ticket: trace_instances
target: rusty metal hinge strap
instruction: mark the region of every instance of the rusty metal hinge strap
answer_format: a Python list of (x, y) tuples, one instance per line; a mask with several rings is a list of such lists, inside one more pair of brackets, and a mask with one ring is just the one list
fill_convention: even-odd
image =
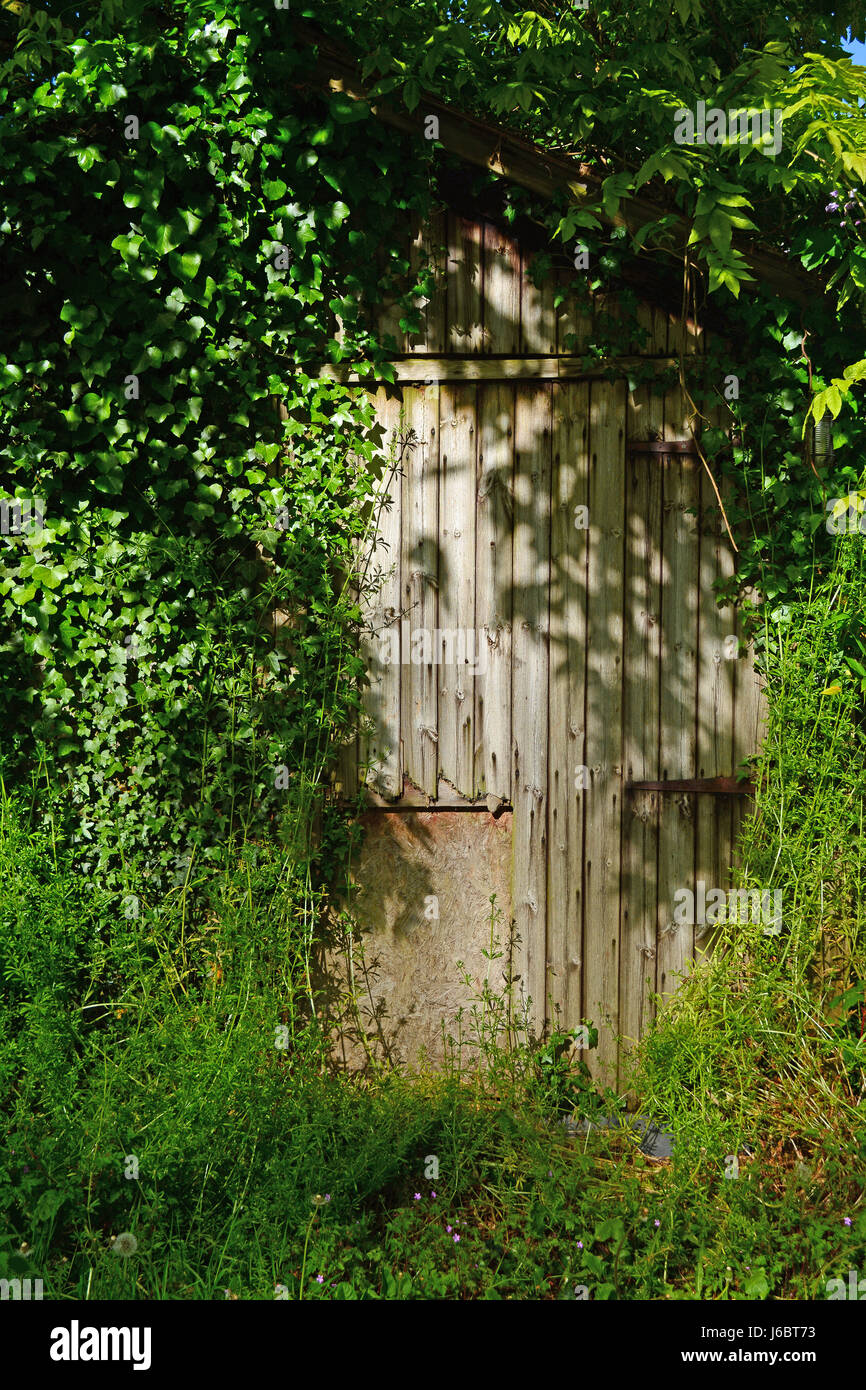
[(692, 457), (699, 457), (695, 444), (693, 440), (628, 440), (627, 444), (627, 452), (629, 456), (644, 454), (667, 455), (676, 455)]

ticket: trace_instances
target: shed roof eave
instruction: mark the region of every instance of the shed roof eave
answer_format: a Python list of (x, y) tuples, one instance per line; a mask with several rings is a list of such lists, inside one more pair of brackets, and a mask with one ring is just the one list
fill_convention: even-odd
[[(374, 114), (390, 127), (423, 137), (425, 119), (431, 114), (439, 118), (439, 143), (456, 156), (546, 198), (562, 190), (578, 201), (600, 195), (601, 180), (590, 174), (569, 156), (546, 151), (515, 133), (457, 109), (425, 92), (414, 112), (370, 96), (350, 55), (326, 36), (305, 25), (298, 28), (319, 51), (314, 80), (322, 86), (369, 103)], [(825, 287), (818, 277), (787, 261), (781, 253), (762, 249), (746, 239), (734, 237), (733, 245), (741, 252), (751, 271), (766, 287), (805, 307), (824, 295)], [(633, 230), (651, 221), (673, 217), (669, 230), (685, 252), (691, 224), (669, 208), (637, 195), (624, 199), (615, 218), (600, 217), (611, 225), (626, 225)]]

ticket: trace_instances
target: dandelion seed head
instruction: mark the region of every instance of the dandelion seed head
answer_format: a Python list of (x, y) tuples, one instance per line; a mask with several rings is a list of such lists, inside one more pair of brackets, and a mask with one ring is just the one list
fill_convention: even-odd
[(111, 1246), (113, 1252), (127, 1258), (137, 1252), (137, 1240), (132, 1233), (126, 1232), (118, 1235)]

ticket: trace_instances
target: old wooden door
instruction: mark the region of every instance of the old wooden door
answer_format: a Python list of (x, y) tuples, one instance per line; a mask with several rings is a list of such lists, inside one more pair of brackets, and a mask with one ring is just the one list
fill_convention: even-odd
[(712, 581), (730, 573), (731, 550), (710, 516), (712, 492), (698, 460), (689, 454), (679, 395), (653, 396), (648, 387), (629, 394), (625, 380), (510, 378), (486, 363), (482, 380), (435, 380), (377, 400), (379, 417), (393, 448), (372, 571), (381, 570), (369, 606), (370, 729), (361, 756), (368, 785), (389, 801), (422, 793), (435, 804), (499, 798), (514, 808), (512, 891), (515, 974), (537, 1026), (546, 1020), (569, 1028), (590, 1017), (601, 1029), (597, 1061), (612, 1079), (620, 1045), (645, 1031), (655, 993), (669, 994), (690, 960), (707, 946), (700, 929), (674, 923), (675, 892), (699, 881), (726, 888), (742, 796), (697, 789), (634, 786), (726, 778), (758, 747), (761, 699), (734, 610), (716, 607)]

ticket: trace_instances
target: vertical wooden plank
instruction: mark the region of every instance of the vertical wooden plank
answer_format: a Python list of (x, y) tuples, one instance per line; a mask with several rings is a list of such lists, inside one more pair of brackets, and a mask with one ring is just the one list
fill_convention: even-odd
[(447, 324), (446, 341), (450, 352), (468, 354), (481, 352), (483, 343), (481, 235), (482, 231), (480, 223), (448, 213), (448, 251)]
[(433, 643), (438, 611), (438, 557), (439, 389), (436, 384), (404, 391), (405, 427), (415, 445), (405, 450), (402, 501), (401, 577), (403, 600), (402, 629), (402, 700), (401, 719), (404, 772), (418, 788), (435, 798), (438, 788), (438, 695)]
[(537, 286), (531, 277), (532, 258), (524, 252), (522, 260), (520, 316), (521, 320), (520, 343), (520, 354), (556, 355), (557, 349), (555, 296), (556, 280), (551, 266)]
[(599, 1048), (588, 1060), (596, 1074), (608, 1081), (615, 1080), (617, 1057), (622, 797), (623, 774), (622, 709), (625, 450), (626, 391), (622, 383), (592, 382), (590, 390), (590, 527), (587, 572), (587, 700), (586, 759), (590, 772), (590, 787), (585, 796), (585, 880), (584, 1013), (599, 1026)]
[[(588, 280), (589, 273), (571, 269), (557, 272), (555, 288), (557, 336), (557, 353), (563, 355), (579, 355), (583, 353), (592, 336), (593, 313), (591, 296), (588, 291), (585, 297), (579, 297), (579, 291), (584, 285), (584, 277)], [(576, 289), (572, 291), (572, 286), (576, 281)]]
[(484, 652), (484, 667), (475, 680), (475, 784), (478, 791), (511, 800), (512, 566), (514, 501), (513, 490), (514, 440), (514, 388), (506, 383), (490, 383), (479, 387), (478, 404), (479, 441), (476, 534), (476, 621)]
[(519, 351), (520, 335), (520, 298), (521, 268), (519, 247), (507, 234), (488, 221), (483, 228), (483, 349), (485, 353), (513, 356)]
[(547, 832), (547, 774), (551, 463), (551, 386), (517, 388), (515, 406), (512, 741), (513, 853), (513, 911), (516, 933), (514, 965), (524, 1003), (531, 1001), (530, 1019), (536, 1031), (542, 1029), (545, 1017)]
[(363, 578), (370, 586), (369, 592), (361, 594), (361, 607), (365, 625), (361, 651), (366, 655), (369, 683), (363, 698), (363, 709), (372, 726), (361, 742), (362, 761), (366, 767), (366, 784), (387, 798), (397, 798), (402, 792), (401, 737), (401, 675), (400, 618), (401, 596), (401, 510), (402, 506), (401, 439), (402, 402), (381, 388), (376, 397), (377, 420), (384, 433), (379, 452), (385, 455), (382, 480), (375, 496), (376, 516)]
[(693, 305), (689, 303), (685, 319), (680, 313), (668, 315), (668, 354), (673, 357), (678, 357), (681, 353), (686, 357), (704, 352), (704, 332), (701, 324), (695, 319)]
[(438, 673), (439, 689), (439, 773), (464, 795), (471, 798), (474, 794), (474, 720), (475, 668), (478, 663), (475, 613), (476, 386), (470, 385), (443, 385), (440, 392), (440, 444)]
[[(734, 572), (734, 554), (718, 510), (714, 490), (705, 470), (701, 466), (701, 482), (698, 665), (697, 778), (734, 774), (734, 689), (737, 664), (735, 611), (730, 604), (719, 608), (714, 593), (714, 582), (729, 579)], [(715, 888), (726, 892), (730, 885), (733, 847), (734, 804), (741, 798), (700, 795), (696, 802), (696, 882), (705, 884), (705, 894)], [(695, 958), (698, 962), (710, 952), (714, 937), (711, 923), (695, 924)], [(709, 425), (714, 428), (726, 428), (728, 411), (722, 407), (708, 411)]]
[(335, 762), (333, 777), (334, 789), (340, 800), (353, 798), (358, 790), (360, 765), (362, 756), (359, 737), (357, 734), (339, 748)]
[[(380, 340), (384, 343), (388, 336), (393, 338), (397, 354), (402, 355), (406, 348), (406, 334), (400, 326), (400, 320), (405, 312), (398, 302), (398, 293), (392, 291), (374, 309), (376, 327)], [(384, 250), (380, 250), (377, 258), (381, 274), (385, 272), (389, 265)], [(402, 273), (395, 282), (394, 287), (396, 292), (406, 288)], [(401, 249), (404, 263), (409, 249), (408, 238)]]
[[(688, 457), (665, 456), (661, 459), (663, 507), (662, 542), (663, 563), (662, 578), (661, 688), (659, 768), (661, 780), (693, 778), (697, 755), (696, 738), (699, 551), (696, 516), (700, 501), (699, 461)], [(694, 953), (694, 924), (676, 921), (677, 891), (695, 891), (695, 793), (661, 794), (659, 808), (659, 933), (657, 955), (657, 978), (659, 995), (672, 994)], [(678, 386), (665, 396), (665, 438), (682, 441), (691, 438), (686, 406)]]
[(584, 382), (562, 382), (553, 387), (553, 430), (550, 609), (548, 800), (548, 948), (547, 995), (555, 1019), (562, 1028), (574, 1028), (581, 1020), (583, 968), (583, 913), (584, 803), (589, 791), (582, 771), (587, 762), (585, 740), (586, 658), (586, 574), (588, 535), (589, 477), (588, 437), (589, 385)]
[(445, 214), (435, 209), (424, 223), (416, 216), (410, 247), (410, 267), (415, 274), (425, 262), (432, 267), (435, 277), (433, 292), (421, 306), (421, 333), (406, 335), (406, 353), (443, 354), (446, 350), (447, 255), (447, 228)]
[[(658, 730), (660, 693), (662, 500), (660, 468), (654, 456), (634, 455), (626, 461), (626, 532), (623, 695), (624, 768), (627, 781), (659, 780)], [(656, 939), (659, 794), (636, 790), (625, 798), (623, 808), (621, 955), (619, 996), (623, 1054), (645, 1033), (654, 1013), (652, 997), (656, 987)], [(664, 402), (647, 384), (629, 395), (629, 439), (660, 438), (664, 424)], [(650, 334), (643, 353), (665, 352), (667, 326), (661, 311), (640, 304), (637, 320)]]
[[(733, 731), (733, 771), (759, 751), (764, 740), (766, 728), (766, 700), (754, 664), (754, 651), (752, 643), (747, 645), (744, 620), (738, 603), (736, 611), (736, 631), (742, 651), (736, 662)], [(734, 846), (733, 863), (738, 864), (742, 861), (735, 842), (745, 818), (754, 811), (753, 798), (737, 797), (734, 808), (733, 825)], [(751, 590), (742, 595), (743, 601), (750, 596)]]

